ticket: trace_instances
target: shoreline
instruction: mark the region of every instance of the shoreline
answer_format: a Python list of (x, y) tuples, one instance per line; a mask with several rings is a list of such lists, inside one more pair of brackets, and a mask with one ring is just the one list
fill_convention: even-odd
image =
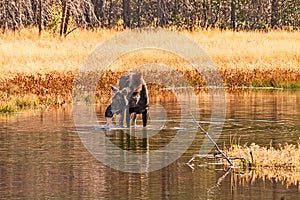
[[(53, 107), (59, 107), (72, 104), (72, 94), (73, 84), (76, 77), (76, 73), (68, 71), (70, 72), (64, 73), (55, 72), (44, 74), (34, 74), (30, 75), (26, 74), (19, 74), (13, 78), (5, 80), (0, 80), (0, 92), (1, 96), (0, 101), (0, 113), (12, 113), (24, 109), (35, 109)], [(112, 92), (110, 90), (110, 85), (115, 85), (118, 80), (118, 77), (126, 72), (113, 72), (115, 73), (104, 74), (105, 77), (109, 76), (108, 81), (105, 79), (101, 79), (98, 84), (97, 90), (95, 94), (95, 104), (107, 104), (112, 96)], [(251, 85), (240, 85), (217, 87), (217, 89), (223, 89), (227, 92), (231, 93), (245, 91), (300, 91), (300, 87), (256, 87), (250, 84)], [(202, 80), (198, 79), (198, 82), (191, 80), (192, 85), (188, 88), (192, 88), (196, 91), (207, 91), (216, 87), (208, 87), (204, 85)], [(169, 88), (162, 88), (156, 85), (149, 85), (148, 87), (150, 92), (154, 93), (158, 91), (169, 91), (186, 88), (187, 87)], [(85, 97), (84, 102), (89, 103), (93, 97)]]
[[(14, 112), (18, 109), (25, 107), (33, 107), (58, 106), (72, 102), (72, 89), (74, 80), (80, 67), (89, 54), (98, 44), (124, 31), (102, 29), (93, 31), (83, 30), (77, 30), (64, 39), (54, 37), (45, 33), (42, 37), (37, 37), (35, 29), (26, 29), (16, 33), (0, 34), (0, 112)], [(195, 41), (204, 49), (215, 64), (224, 83), (224, 87), (232, 90), (248, 88), (268, 88), (296, 90), (300, 89), (300, 32), (272, 31), (267, 33), (261, 32), (238, 32), (214, 30), (202, 30), (193, 32), (183, 31), (178, 32)], [(110, 91), (104, 91), (112, 84), (116, 83), (121, 74), (131, 70), (135, 66), (142, 66), (150, 63), (154, 65), (162, 63), (181, 73), (192, 87), (200, 88), (205, 86), (205, 82), (199, 73), (195, 71), (187, 61), (169, 53), (157, 50), (149, 51), (142, 50), (141, 52), (134, 52), (121, 56), (110, 66), (111, 70), (105, 73), (99, 84), (98, 96), (105, 97), (98, 102), (106, 102), (111, 95)], [(155, 78), (163, 78), (162, 75), (156, 74)], [(175, 43), (181, 41), (169, 41)]]

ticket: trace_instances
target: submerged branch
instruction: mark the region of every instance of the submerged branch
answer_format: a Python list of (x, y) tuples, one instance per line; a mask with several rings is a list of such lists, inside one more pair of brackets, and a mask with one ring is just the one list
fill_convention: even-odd
[(204, 130), (199, 123), (198, 124), (195, 118), (191, 112), (190, 113), (192, 117), (194, 122), (197, 126), (207, 137), (215, 147), (220, 154), (224, 157), (231, 166), (235, 166), (234, 165), (230, 160), (223, 152), (214, 141), (210, 136), (207, 131)]

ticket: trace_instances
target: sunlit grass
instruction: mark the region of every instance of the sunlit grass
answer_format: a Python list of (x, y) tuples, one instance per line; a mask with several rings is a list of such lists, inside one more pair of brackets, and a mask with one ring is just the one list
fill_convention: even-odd
[[(299, 141), (297, 145), (290, 144), (286, 144), (282, 145), (280, 144), (276, 147), (271, 146), (269, 147), (263, 147), (256, 144), (251, 144), (250, 146), (244, 145), (243, 146), (237, 145), (232, 145), (229, 149), (225, 150), (230, 158), (239, 158), (232, 161), (235, 163), (235, 167), (240, 167), (241, 171), (235, 170), (238, 173), (234, 173), (244, 180), (249, 181), (253, 181), (258, 178), (271, 181), (280, 182), (288, 186), (293, 185), (298, 185), (300, 182), (300, 146)], [(253, 158), (250, 153), (251, 151), (253, 155)]]
[[(39, 38), (37, 29), (28, 29), (18, 32), (10, 32), (0, 35), (0, 91), (10, 98), (0, 98), (0, 103), (2, 107), (12, 98), (21, 98), (26, 94), (35, 96), (40, 104), (51, 102), (55, 104), (70, 102), (73, 83), (79, 69), (89, 54), (100, 43), (122, 32), (113, 30), (76, 30), (65, 39), (57, 38), (45, 33)], [(214, 30), (201, 31), (194, 32), (182, 31), (180, 33), (192, 39), (202, 46), (215, 63), (224, 82), (224, 86), (231, 87), (267, 87), (300, 88), (300, 36), (299, 32), (272, 31), (268, 33), (256, 32), (237, 32)], [(163, 64), (182, 72), (191, 85), (196, 87), (203, 86), (205, 83), (200, 74), (192, 71), (189, 62), (168, 52), (154, 51), (148, 51), (134, 52), (120, 57), (110, 67), (110, 71), (104, 75), (99, 84), (99, 102), (105, 101), (104, 93), (109, 96), (110, 92), (105, 91), (111, 83), (115, 83), (120, 75), (135, 67), (147, 64)], [(16, 103), (17, 107), (26, 107), (27, 103)]]
[[(244, 145), (243, 146), (237, 145), (232, 145), (228, 150), (228, 156), (234, 158), (242, 158), (244, 163), (239, 163), (242, 161), (238, 160), (237, 166), (249, 163), (248, 165), (249, 167), (266, 168), (275, 168), (292, 169), (296, 169), (300, 170), (300, 145), (298, 142), (298, 145), (294, 145), (290, 144), (280, 145), (276, 148), (271, 146), (272, 147), (262, 147), (256, 144), (251, 144), (250, 146)], [(252, 151), (253, 158), (250, 156)]]
[[(275, 31), (267, 33), (255, 32), (237, 32), (213, 30), (207, 31), (190, 32), (184, 31), (180, 33), (192, 39), (205, 49), (221, 71), (222, 74), (229, 76), (228, 72), (237, 72), (230, 75), (233, 77), (242, 73), (247, 75), (255, 70), (254, 78), (260, 79), (275, 75), (282, 76), (281, 71), (286, 71), (290, 77), (281, 77), (287, 79), (291, 78), (294, 79), (299, 78), (300, 50), (300, 32), (291, 32)], [(0, 35), (0, 53), (1, 77), (7, 75), (11, 77), (17, 72), (28, 73), (46, 73), (50, 71), (60, 71), (77, 70), (91, 51), (100, 43), (113, 36), (122, 32), (113, 30), (101, 30), (95, 31), (79, 30), (74, 32), (65, 39), (55, 38), (45, 33), (42, 38), (38, 38), (36, 29), (31, 29), (13, 33), (13, 32)], [(136, 61), (144, 59), (150, 60), (153, 59), (160, 59), (160, 54), (152, 55), (143, 54), (144, 56), (139, 55), (135, 57), (128, 58), (124, 57), (124, 63), (122, 67), (127, 68), (126, 64), (130, 65)], [(164, 61), (165, 64), (172, 65), (179, 60), (171, 58)], [(262, 74), (263, 71), (273, 72), (273, 74)]]

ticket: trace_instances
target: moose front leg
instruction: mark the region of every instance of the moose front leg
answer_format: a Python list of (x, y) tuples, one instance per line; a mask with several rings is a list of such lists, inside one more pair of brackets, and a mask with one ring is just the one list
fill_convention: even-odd
[(122, 109), (120, 112), (119, 125), (121, 127), (125, 126), (124, 125), (124, 116), (126, 112), (126, 109)]
[(136, 118), (137, 114), (134, 112), (135, 113), (131, 113), (130, 116), (130, 126), (131, 126), (135, 127), (136, 125)]
[(126, 114), (126, 122), (127, 128), (130, 128), (131, 120), (131, 114), (129, 112), (129, 108), (127, 108), (125, 112)]
[(111, 126), (112, 124), (112, 120), (113, 114), (111, 110), (111, 105), (109, 105), (106, 109), (105, 114), (106, 122), (106, 126)]

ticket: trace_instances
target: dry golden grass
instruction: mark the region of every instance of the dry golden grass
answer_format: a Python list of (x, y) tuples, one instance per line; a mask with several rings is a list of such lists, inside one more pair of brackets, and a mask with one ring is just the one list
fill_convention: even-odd
[(114, 35), (117, 32), (113, 31), (104, 30), (100, 32), (89, 32), (83, 30), (72, 35), (65, 39), (58, 38), (54, 38), (50, 35), (45, 35), (41, 38), (37, 37), (36, 30), (22, 30), (24, 31), (13, 33), (7, 33), (3, 35), (0, 35), (0, 52), (1, 78), (6, 77), (12, 78), (17, 72), (29, 74), (42, 73), (48, 73), (54, 71), (64, 72), (69, 71), (76, 71), (82, 64), (84, 60), (97, 44)]
[[(14, 102), (18, 99), (22, 99), (24, 95), (33, 95), (40, 103), (59, 104), (71, 101), (71, 91), (74, 79), (80, 67), (91, 51), (100, 43), (121, 32), (113, 30), (98, 30), (94, 31), (76, 30), (65, 39), (55, 38), (46, 33), (39, 39), (36, 29), (28, 29), (17, 32), (10, 32), (0, 35), (0, 91), (5, 94), (0, 100), (0, 111), (5, 102)], [(256, 32), (237, 32), (213, 30), (193, 32), (181, 31), (183, 35), (191, 38), (204, 48), (215, 63), (224, 81), (225, 86), (232, 87), (257, 86), (291, 87), (300, 87), (300, 32), (273, 31), (268, 33)], [(161, 63), (180, 70), (193, 86), (203, 86), (203, 80), (200, 75), (191, 70), (190, 65), (184, 60), (166, 52), (148, 51), (130, 53), (122, 56), (112, 64), (111, 69), (104, 77), (109, 80), (98, 84), (103, 88), (116, 81), (122, 73), (136, 66), (151, 63)], [(44, 100), (50, 98), (52, 100)]]
[[(267, 168), (275, 168), (292, 169), (296, 169), (300, 170), (300, 144), (296, 145), (288, 144), (283, 145), (279, 145), (278, 148), (271, 147), (267, 148), (268, 147), (262, 147), (256, 144), (252, 144), (249, 146), (232, 145), (228, 151), (228, 156), (234, 158), (242, 158), (245, 160), (245, 164), (250, 163), (250, 166), (254, 167)], [(237, 166), (240, 165), (241, 160), (237, 160), (238, 163)], [(253, 161), (250, 152), (251, 150), (253, 155)]]
[[(256, 144), (246, 145), (238, 145), (234, 144), (229, 147), (224, 147), (223, 153), (224, 152), (234, 165), (233, 167), (228, 169), (229, 165), (228, 161), (219, 154), (209, 155), (205, 157), (199, 156), (195, 156), (186, 164), (194, 170), (198, 167), (205, 167), (213, 169), (221, 165), (223, 169), (229, 172), (229, 169), (232, 173), (231, 179), (233, 185), (239, 184), (242, 185), (253, 184), (257, 178), (264, 181), (268, 180), (272, 182), (281, 183), (287, 187), (293, 185), (298, 186), (300, 192), (300, 141), (298, 141), (297, 145), (289, 144), (281, 145), (280, 143), (277, 147), (273, 147), (271, 143), (269, 147), (263, 147)], [(252, 157), (250, 152), (252, 152)]]
[[(227, 153), (229, 157), (236, 158), (243, 158), (243, 160), (239, 159), (235, 160), (235, 165), (244, 168), (240, 173), (234, 173), (237, 175), (244, 181), (248, 182), (252, 182), (259, 178), (264, 180), (268, 180), (272, 181), (279, 182), (286, 185), (287, 187), (291, 185), (298, 185), (300, 182), (300, 145), (298, 141), (298, 145), (294, 145), (290, 144), (280, 145), (276, 148), (272, 147), (260, 147), (259, 145), (253, 144), (249, 146), (243, 145), (245, 146), (234, 145), (230, 147)], [(253, 153), (253, 162), (250, 153), (251, 150)], [(248, 167), (252, 167), (250, 171), (248, 171)]]
[[(202, 46), (206, 50), (218, 67), (224, 71), (227, 70), (237, 69), (246, 72), (251, 72), (251, 70), (289, 70), (299, 72), (300, 68), (300, 32), (290, 32), (276, 31), (267, 33), (255, 32), (235, 32), (227, 31), (223, 32), (216, 30), (208, 30), (210, 31), (188, 32), (180, 32), (184, 35), (191, 38)], [(65, 39), (55, 38), (45, 33), (42, 38), (38, 38), (36, 30), (31, 29), (13, 33), (13, 32), (0, 35), (0, 54), (1, 76), (9, 75), (10, 77), (17, 72), (33, 73), (37, 72), (44, 73), (57, 70), (60, 71), (77, 70), (91, 51), (101, 42), (121, 32), (110, 30), (101, 30), (95, 31), (79, 30), (74, 32)], [(138, 54), (126, 59), (122, 67), (137, 62), (142, 59), (153, 60), (151, 59), (160, 60), (160, 54), (152, 55)], [(167, 65), (178, 65), (178, 59), (170, 58), (164, 61)]]

